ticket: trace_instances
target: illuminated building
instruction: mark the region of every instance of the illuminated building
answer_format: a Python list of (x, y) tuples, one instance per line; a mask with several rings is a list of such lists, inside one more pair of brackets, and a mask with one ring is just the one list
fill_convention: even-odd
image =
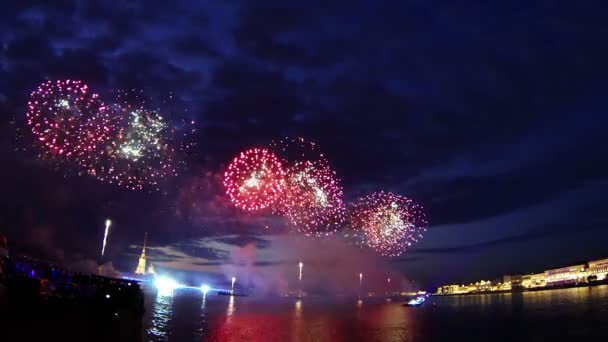
[(509, 283), (505, 283), (500, 282), (493, 284), (491, 287), (491, 291), (507, 291), (511, 290), (511, 284)]
[(488, 281), (481, 280), (480, 282), (475, 283), (475, 291), (480, 292), (492, 291), (491, 290), (491, 283), (488, 279)]
[(143, 247), (141, 256), (140, 256), (137, 267), (135, 271), (136, 274), (138, 274), (142, 275), (146, 274), (146, 254), (145, 254), (147, 239), (147, 231), (145, 234)]
[(606, 259), (602, 259), (588, 262), (588, 267), (586, 271), (588, 277), (597, 277), (593, 280), (603, 280), (608, 278), (608, 258), (604, 258)]
[(442, 287), (441, 288), (441, 294), (458, 294), (467, 293), (469, 288), (463, 285), (447, 285)]
[(545, 271), (546, 283), (547, 286), (565, 285), (576, 284), (582, 282), (586, 282), (585, 264), (580, 264)]
[(510, 278), (510, 284), (512, 289), (521, 289), (522, 287), (523, 276), (521, 275), (511, 275)]
[(521, 283), (522, 287), (527, 288), (531, 288), (542, 287), (546, 286), (546, 277), (545, 273), (538, 273), (534, 274), (525, 275), (522, 277), (522, 281)]
[(560, 286), (577, 285), (583, 283), (590, 283), (596, 281), (608, 281), (608, 258), (605, 258), (587, 262), (586, 264), (580, 264), (547, 270), (541, 273), (537, 273), (524, 275), (506, 275), (498, 279), (491, 282), (482, 280), (468, 285), (448, 285), (442, 286), (437, 289), (436, 294), (442, 295), (461, 294), (490, 292), (494, 291), (529, 290), (555, 286)]

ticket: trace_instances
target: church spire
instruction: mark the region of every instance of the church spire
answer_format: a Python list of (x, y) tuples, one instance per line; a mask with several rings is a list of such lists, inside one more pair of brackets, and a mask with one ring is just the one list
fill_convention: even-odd
[(145, 232), (144, 238), (144, 242), (142, 251), (142, 255), (145, 256), (146, 247), (147, 243), (147, 232)]
[(135, 271), (136, 274), (140, 274), (142, 275), (146, 274), (146, 254), (145, 254), (147, 242), (147, 233), (146, 231), (144, 238), (144, 245), (143, 243), (142, 253), (139, 259), (137, 267)]

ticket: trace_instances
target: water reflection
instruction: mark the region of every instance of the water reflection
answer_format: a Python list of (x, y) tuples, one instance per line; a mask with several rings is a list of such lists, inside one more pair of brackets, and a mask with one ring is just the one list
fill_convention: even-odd
[(296, 341), (301, 337), (305, 335), (305, 329), (302, 317), (303, 314), (302, 309), (302, 299), (296, 300), (293, 313), (294, 313), (293, 317), (292, 326), (293, 328), (291, 329), (292, 333), (291, 340)]
[(149, 305), (148, 340), (211, 341), (432, 341), (465, 340), (469, 341), (562, 340), (567, 335), (578, 341), (584, 336), (608, 336), (608, 285), (598, 287), (510, 294), (431, 298), (423, 306), (415, 308), (404, 307), (397, 300), (387, 304), (384, 300), (366, 300), (365, 305), (355, 299), (340, 302), (309, 298), (301, 300), (288, 299), (260, 300), (253, 298), (239, 297), (239, 310), (235, 310), (237, 297), (204, 296), (199, 292), (179, 293), (174, 297), (156, 297)]
[(302, 301), (303, 300), (299, 299), (297, 301), (296, 299), (295, 309), (294, 311), (296, 319), (300, 319), (302, 316)]
[(199, 321), (197, 332), (200, 337), (204, 337), (205, 336), (209, 333), (207, 323), (207, 311), (206, 309), (207, 295), (204, 291), (202, 299), (200, 312)]
[(226, 314), (228, 315), (226, 316), (231, 316), (233, 315), (235, 311), (235, 307), (234, 303), (235, 301), (234, 296), (230, 296), (229, 302)]
[(173, 297), (171, 296), (157, 295), (152, 310), (151, 324), (148, 330), (148, 334), (152, 336), (157, 341), (168, 341), (167, 333), (169, 330), (169, 322), (171, 317), (172, 311), (172, 305)]
[(206, 302), (206, 294), (203, 294), (202, 304), (201, 306), (201, 310), (204, 311)]

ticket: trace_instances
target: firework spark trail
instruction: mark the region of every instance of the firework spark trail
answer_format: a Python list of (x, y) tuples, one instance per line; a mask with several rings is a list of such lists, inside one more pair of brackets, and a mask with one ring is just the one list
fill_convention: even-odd
[(102, 247), (101, 254), (102, 258), (103, 257), (105, 253), (105, 249), (108, 235), (111, 224), (111, 220), (109, 219), (108, 218), (105, 222), (105, 229)]
[(355, 236), (362, 239), (361, 243), (375, 250), (382, 255), (391, 257), (401, 255), (413, 244), (423, 237), (422, 233), (426, 231), (428, 223), (424, 209), (410, 198), (386, 192), (378, 192), (360, 199), (352, 205), (349, 219)]
[(277, 156), (266, 149), (254, 148), (241, 152), (238, 156), (234, 158), (225, 171), (223, 183), (227, 194), (231, 201), (235, 206), (247, 211), (259, 211), (268, 208), (276, 202), (284, 189), (285, 181), (285, 172), (281, 163)]
[(299, 162), (304, 162), (308, 161), (318, 163), (326, 163), (328, 162), (325, 156), (318, 148), (316, 143), (301, 137), (286, 137), (280, 140), (273, 141), (269, 144), (268, 149), (277, 155), (285, 164), (289, 166)]

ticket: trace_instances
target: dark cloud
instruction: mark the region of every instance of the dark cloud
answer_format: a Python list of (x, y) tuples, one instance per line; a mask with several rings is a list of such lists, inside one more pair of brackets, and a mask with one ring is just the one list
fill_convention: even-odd
[(270, 247), (270, 241), (259, 237), (247, 235), (238, 235), (236, 236), (224, 237), (220, 238), (216, 238), (215, 241), (236, 246), (243, 247), (249, 244), (253, 244), (256, 248), (261, 249)]
[(182, 252), (186, 254), (191, 257), (201, 258), (213, 260), (222, 260), (227, 259), (228, 255), (226, 251), (214, 248), (206, 247), (201, 245), (195, 241), (189, 242), (179, 242), (172, 245), (173, 248)]
[[(566, 237), (572, 234), (572, 225), (553, 225), (522, 234), (493, 240), (480, 243), (451, 247), (427, 248), (417, 248), (411, 250), (410, 254), (448, 254), (471, 253), (477, 253), (484, 249), (492, 248), (499, 245), (515, 245), (520, 242), (532, 240), (541, 240), (551, 236), (561, 236)], [(583, 226), (579, 225), (576, 227), (578, 232), (590, 230), (596, 230), (601, 229), (597, 222)]]

